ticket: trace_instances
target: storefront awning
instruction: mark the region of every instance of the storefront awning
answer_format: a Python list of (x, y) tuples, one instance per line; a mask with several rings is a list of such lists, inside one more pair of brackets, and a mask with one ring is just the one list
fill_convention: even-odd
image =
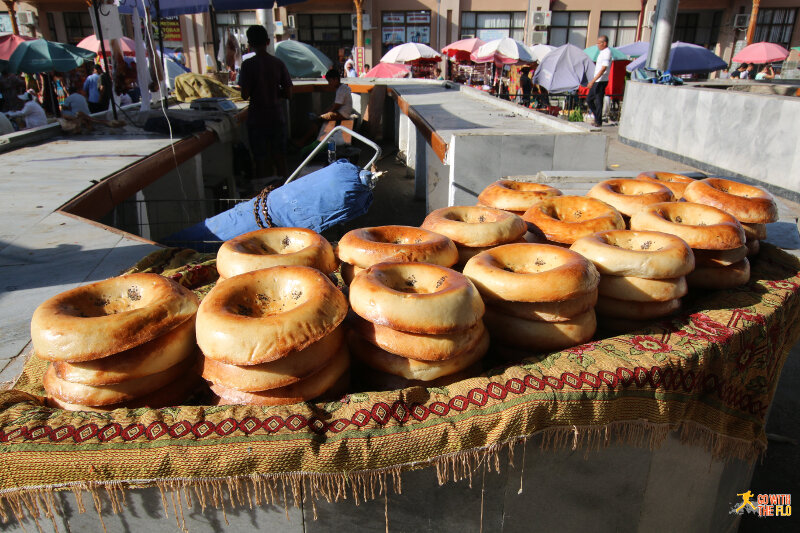
[[(266, 0), (211, 0), (215, 10), (220, 11), (247, 10), (271, 8), (270, 2)], [(277, 0), (277, 6), (283, 6), (303, 2), (304, 0)]]
[[(160, 17), (170, 17), (180, 15), (207, 12), (209, 8), (209, 0), (160, 0), (159, 5)], [(128, 14), (132, 13), (134, 6), (138, 7), (139, 14), (144, 16), (144, 9), (147, 8), (152, 16), (156, 17), (156, 0), (120, 0), (119, 11), (121, 13)]]

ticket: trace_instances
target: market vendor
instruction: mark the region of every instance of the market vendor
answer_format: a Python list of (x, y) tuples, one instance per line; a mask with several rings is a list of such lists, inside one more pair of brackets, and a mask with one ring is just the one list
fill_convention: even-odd
[(35, 97), (31, 89), (17, 96), (19, 99), (26, 103), (20, 111), (14, 111), (6, 113), (8, 117), (15, 118), (24, 118), (25, 122), (25, 129), (29, 129), (47, 124), (47, 120), (45, 112)]

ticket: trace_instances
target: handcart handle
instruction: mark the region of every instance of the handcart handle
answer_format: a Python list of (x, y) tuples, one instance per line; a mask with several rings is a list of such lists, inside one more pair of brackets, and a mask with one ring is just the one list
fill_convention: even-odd
[(370, 160), (364, 168), (364, 170), (369, 170), (378, 159), (382, 152), (380, 147), (371, 140), (342, 125), (337, 125), (329, 132), (325, 136), (321, 141), (289, 177), (284, 184), (288, 184), (296, 178), (301, 170), (312, 160), (317, 153), (327, 146), (327, 140), (335, 133), (339, 131), (343, 131), (348, 133), (374, 149), (376, 153)]

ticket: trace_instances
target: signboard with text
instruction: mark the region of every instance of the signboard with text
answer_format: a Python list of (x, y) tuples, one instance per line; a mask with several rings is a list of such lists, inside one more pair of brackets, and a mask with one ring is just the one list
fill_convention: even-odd
[[(174, 17), (165, 17), (161, 19), (161, 27), (163, 34), (162, 36), (164, 41), (173, 41), (182, 42), (182, 35), (179, 18), (176, 16)], [(158, 26), (154, 21), (153, 26), (154, 38), (158, 39)]]
[(356, 70), (359, 75), (363, 74), (366, 70), (365, 69), (365, 47), (355, 47), (355, 54)]

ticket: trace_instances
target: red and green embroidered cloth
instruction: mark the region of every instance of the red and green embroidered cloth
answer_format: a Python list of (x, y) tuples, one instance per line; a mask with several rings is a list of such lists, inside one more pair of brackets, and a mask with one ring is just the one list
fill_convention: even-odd
[[(31, 356), (15, 388), (0, 395), (0, 500), (15, 501), (51, 489), (157, 485), (177, 481), (190, 484), (211, 480), (266, 479), (342, 475), (351, 483), (358, 473), (384, 472), (427, 465), (480, 450), (490, 450), (533, 434), (544, 433), (551, 445), (604, 444), (616, 435), (643, 445), (658, 445), (670, 430), (680, 430), (685, 442), (707, 447), (716, 457), (752, 460), (766, 447), (764, 421), (786, 354), (800, 334), (800, 265), (796, 258), (766, 244), (752, 265), (752, 281), (739, 289), (707, 293), (689, 300), (683, 314), (631, 334), (607, 338), (497, 368), (445, 388), (414, 387), (395, 391), (352, 393), (336, 401), (275, 407), (190, 405), (161, 409), (122, 409), (107, 413), (68, 412), (43, 406), (41, 378), (47, 364)], [(214, 276), (214, 258), (170, 250), (146, 258), (136, 269), (160, 272), (206, 293)]]

